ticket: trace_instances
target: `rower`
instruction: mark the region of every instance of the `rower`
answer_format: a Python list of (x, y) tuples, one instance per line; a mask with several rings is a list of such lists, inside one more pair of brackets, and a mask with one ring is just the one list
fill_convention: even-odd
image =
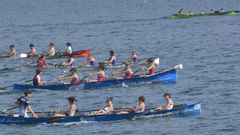
[(54, 56), (56, 54), (55, 45), (52, 43), (49, 44), (49, 49), (47, 54), (45, 55), (48, 56)]
[(33, 79), (33, 85), (36, 86), (43, 85), (47, 83), (41, 81), (41, 79), (42, 71), (40, 69), (36, 69), (36, 73)]
[(98, 82), (106, 80), (105, 79), (105, 74), (104, 70), (105, 68), (104, 63), (100, 62), (98, 65), (97, 69), (99, 70), (95, 73), (91, 73), (93, 74), (88, 75), (88, 77), (92, 76), (96, 76), (97, 74), (97, 80), (90, 80), (90, 82)]
[(116, 57), (114, 53), (114, 51), (110, 51), (110, 58), (108, 59), (109, 60), (104, 62), (108, 65), (115, 66), (116, 62)]
[(67, 98), (69, 104), (66, 109), (61, 110), (60, 112), (64, 112), (61, 114), (53, 114), (49, 116), (53, 117), (73, 117), (75, 114), (77, 110), (77, 108), (75, 102), (77, 102), (77, 99), (73, 96), (71, 96)]
[(144, 96), (140, 96), (138, 99), (139, 103), (137, 106), (131, 107), (131, 106), (126, 108), (129, 110), (130, 110), (130, 112), (128, 111), (124, 111), (117, 113), (120, 114), (125, 114), (133, 112), (136, 113), (140, 113), (144, 112), (145, 108), (145, 97)]
[(66, 54), (72, 54), (72, 44), (69, 42), (66, 43), (67, 49), (63, 52)]
[(36, 49), (34, 44), (31, 43), (29, 46), (31, 50), (31, 51), (27, 53), (27, 57), (35, 57), (37, 53)]
[(213, 14), (214, 12), (214, 10), (212, 9), (210, 9), (210, 13)]
[(71, 82), (64, 82), (64, 84), (78, 84), (79, 82), (79, 78), (77, 73), (77, 69), (75, 68), (71, 68), (70, 73), (70, 75), (62, 76), (58, 77), (59, 80), (67, 80), (71, 79)]
[[(126, 63), (125, 65), (125, 69), (118, 71), (112, 72), (113, 75), (120, 74), (126, 73), (125, 74), (123, 78), (125, 79), (128, 78), (132, 78), (133, 76), (133, 74), (130, 64)], [(118, 79), (123, 79), (121, 78), (120, 78)]]
[(150, 75), (154, 75), (156, 71), (156, 68), (154, 63), (154, 59), (148, 59), (147, 62), (148, 62), (148, 66), (146, 68), (142, 68), (138, 69), (141, 71), (145, 70), (149, 70), (149, 74), (143, 75), (142, 76)]
[(202, 10), (200, 14), (203, 15), (206, 13), (203, 11)]
[(219, 12), (220, 13), (224, 13), (224, 9), (222, 7)]
[(89, 61), (89, 63), (91, 67), (93, 67), (97, 66), (97, 64), (95, 59), (90, 53), (89, 58), (90, 63)]
[(66, 62), (61, 64), (62, 67), (73, 67), (73, 65), (74, 59), (72, 54), (68, 54), (68, 58)]
[(131, 57), (129, 58), (132, 62), (136, 63), (134, 62), (138, 62), (137, 61), (138, 56), (134, 50), (133, 49)]
[(93, 114), (98, 115), (110, 114), (113, 113), (114, 109), (113, 102), (113, 97), (108, 97), (106, 101), (104, 102), (107, 104), (105, 108), (104, 106), (104, 109), (100, 110)]
[(178, 12), (178, 14), (184, 14), (183, 11), (183, 9), (180, 9)]
[(188, 14), (189, 16), (193, 15), (192, 11), (189, 11)]
[(16, 55), (16, 50), (15, 45), (10, 45), (9, 48), (10, 49), (9, 53), (3, 54), (2, 57), (10, 58), (11, 57)]
[(169, 93), (165, 93), (163, 96), (166, 102), (166, 105), (164, 106), (160, 105), (157, 109), (156, 107), (156, 110), (168, 110), (173, 109), (173, 99), (172, 101), (171, 94)]
[(41, 55), (37, 62), (37, 67), (42, 68), (48, 67), (48, 65), (46, 61), (46, 57), (43, 55)]
[(17, 103), (19, 110), (18, 108), (18, 112), (19, 116), (23, 117), (27, 117), (27, 118), (29, 117), (27, 111), (28, 113), (28, 109), (32, 114), (32, 117), (35, 118), (39, 117), (33, 112), (35, 111), (33, 111), (30, 103), (30, 99), (32, 96), (32, 92), (30, 91), (25, 91), (24, 94), (25, 95), (17, 99), (16, 105)]

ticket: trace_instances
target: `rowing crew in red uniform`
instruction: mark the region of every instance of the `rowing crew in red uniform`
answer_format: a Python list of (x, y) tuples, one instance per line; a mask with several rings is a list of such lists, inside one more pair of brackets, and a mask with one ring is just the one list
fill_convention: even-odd
[(139, 69), (140, 71), (149, 70), (149, 73), (148, 74), (140, 75), (142, 77), (150, 75), (154, 75), (156, 72), (156, 67), (154, 63), (154, 59), (148, 59), (147, 62), (148, 62), (148, 66), (144, 68), (141, 68)]
[(36, 73), (33, 79), (33, 85), (36, 86), (42, 85), (46, 84), (46, 82), (42, 82), (41, 80), (42, 72), (40, 69), (36, 69)]
[(46, 57), (43, 55), (41, 55), (37, 62), (37, 67), (42, 68), (48, 67), (48, 65), (46, 61)]
[(99, 63), (99, 66), (97, 67), (98, 71), (95, 73), (93, 73), (87, 76), (87, 77), (96, 76), (97, 76), (97, 80), (89, 80), (89, 82), (98, 82), (106, 80), (105, 79), (105, 74), (104, 70), (105, 68), (104, 63)]
[(62, 76), (58, 77), (59, 80), (71, 80), (71, 82), (64, 82), (64, 84), (78, 84), (79, 82), (79, 78), (77, 73), (77, 69), (75, 68), (71, 68), (70, 73), (70, 75)]
[(115, 78), (118, 79), (123, 79), (124, 78), (124, 79), (128, 78), (132, 78), (133, 77), (133, 73), (131, 68), (129, 64), (128, 63), (125, 65), (125, 69), (118, 71), (112, 72), (113, 75), (122, 74), (126, 73), (125, 74), (123, 77), (123, 78)]

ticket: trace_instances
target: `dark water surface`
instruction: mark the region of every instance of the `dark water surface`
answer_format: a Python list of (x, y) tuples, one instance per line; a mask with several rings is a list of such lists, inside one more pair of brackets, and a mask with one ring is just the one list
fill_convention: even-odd
[[(93, 53), (97, 59), (102, 60), (108, 58), (108, 50), (114, 49), (118, 58), (123, 60), (129, 57), (132, 49), (136, 50), (142, 58), (153, 56), (159, 56), (161, 61), (160, 68), (165, 68), (182, 63), (184, 68), (178, 72), (178, 82), (174, 85), (150, 85), (125, 88), (127, 87), (103, 89), (86, 91), (35, 91), (32, 100), (34, 110), (40, 111), (55, 110), (66, 106), (65, 98), (74, 94), (79, 99), (78, 106), (79, 109), (84, 109), (100, 108), (104, 106), (105, 98), (113, 95), (115, 106), (119, 106), (136, 105), (138, 96), (143, 95), (146, 97), (146, 102), (147, 106), (156, 106), (163, 102), (162, 94), (165, 92), (171, 92), (176, 103), (187, 103), (202, 102), (203, 113), (199, 116), (166, 118), (151, 118), (143, 120), (100, 123), (87, 123), (51, 125), (24, 126), (10, 125), (0, 125), (1, 129), (0, 134), (105, 134), (199, 134), (221, 134), (225, 135), (230, 134), (239, 134), (240, 120), (239, 102), (240, 96), (239, 80), (240, 66), (240, 15), (232, 16), (222, 16), (202, 17), (189, 19), (173, 20), (168, 16), (176, 12), (181, 8), (195, 12), (203, 10), (218, 9), (223, 7), (227, 10), (240, 10), (240, 0), (202, 0), (200, 1), (170, 0), (75, 0), (0, 0), (0, 38), (1, 42), (0, 49), (0, 53), (7, 52), (9, 44), (16, 44), (18, 52), (24, 52), (28, 51), (28, 44), (32, 42), (36, 44), (39, 52), (46, 51), (48, 46), (49, 42), (54, 42), (59, 50), (64, 49), (64, 44), (69, 41), (73, 44), (73, 50), (93, 48)], [(5, 86), (31, 78), (35, 74), (32, 72), (23, 72), (15, 72), (0, 74), (0, 85)], [(3, 110), (12, 104), (17, 97), (22, 95), (22, 92), (5, 91), (1, 91), (0, 96), (0, 110)], [(9, 60), (0, 62), (0, 67), (14, 67), (27, 61)], [(65, 73), (60, 72), (47, 73), (43, 75), (43, 79), (52, 81), (55, 76)], [(79, 72), (80, 76), (87, 73)]]

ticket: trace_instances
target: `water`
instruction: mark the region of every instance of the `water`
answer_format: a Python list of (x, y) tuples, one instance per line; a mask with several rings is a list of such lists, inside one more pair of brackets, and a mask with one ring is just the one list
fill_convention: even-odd
[[(134, 87), (111, 88), (107, 89), (84, 91), (40, 91), (34, 92), (32, 100), (34, 110), (41, 111), (62, 109), (67, 104), (65, 99), (69, 96), (74, 95), (79, 99), (78, 106), (79, 109), (84, 109), (100, 108), (104, 106), (105, 97), (113, 96), (115, 106), (121, 106), (136, 105), (138, 96), (143, 95), (146, 97), (146, 102), (147, 106), (156, 106), (163, 102), (162, 94), (165, 92), (172, 92), (175, 103), (187, 103), (202, 102), (203, 113), (199, 116), (188, 117), (158, 118), (152, 118), (143, 120), (100, 123), (84, 123), (60, 125), (41, 125), (33, 126), (1, 125), (1, 130), (0, 134), (202, 134), (206, 135), (219, 134), (238, 134), (240, 125), (239, 110), (239, 80), (240, 34), (240, 15), (232, 16), (217, 16), (175, 20), (168, 18), (170, 14), (175, 13), (181, 8), (195, 12), (203, 10), (218, 9), (223, 7), (227, 10), (240, 10), (240, 1), (234, 0), (214, 0), (190, 1), (130, 0), (94, 0), (82, 1), (70, 0), (66, 1), (60, 0), (51, 1), (47, 0), (23, 0), (19, 1), (15, 0), (2, 0), (0, 3), (0, 38), (1, 42), (0, 51), (2, 53), (8, 50), (8, 45), (15, 44), (19, 53), (28, 51), (28, 44), (32, 42), (36, 44), (39, 52), (47, 51), (48, 42), (54, 42), (59, 50), (63, 50), (66, 42), (70, 41), (73, 45), (73, 49), (84, 49), (93, 48), (92, 52), (98, 60), (102, 60), (108, 58), (108, 51), (113, 49), (121, 60), (125, 60), (129, 56), (132, 49), (136, 50), (142, 58), (153, 56), (160, 56), (161, 68), (165, 68), (182, 63), (184, 68), (178, 72), (178, 82), (174, 85), (150, 85)], [(17, 72), (0, 74), (1, 86), (9, 85), (32, 78), (33, 72)], [(16, 98), (22, 95), (23, 92), (1, 91), (0, 96), (0, 110), (3, 110), (12, 104)], [(27, 61), (1, 61), (0, 67), (14, 67)], [(51, 81), (58, 75), (65, 74), (60, 72), (47, 73), (43, 75), (43, 79)], [(80, 76), (87, 72), (79, 72)]]

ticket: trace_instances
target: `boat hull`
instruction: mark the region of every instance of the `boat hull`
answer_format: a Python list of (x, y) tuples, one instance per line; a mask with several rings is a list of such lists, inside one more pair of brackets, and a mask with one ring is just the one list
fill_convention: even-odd
[(67, 84), (69, 85), (62, 84), (44, 85), (39, 86), (35, 86), (28, 84), (14, 84), (13, 89), (14, 90), (27, 90), (38, 89), (57, 90), (73, 90), (90, 89), (94, 89), (108, 87), (113, 87), (127, 85), (134, 85), (144, 83), (176, 83), (177, 77), (177, 73), (176, 69), (168, 69), (170, 70), (163, 71), (147, 77), (139, 77), (127, 79), (123, 79), (115, 80), (117, 79), (112, 80), (108, 80), (99, 82), (88, 82), (76, 84)]
[(196, 17), (207, 16), (211, 16), (226, 15), (234, 15), (237, 13), (234, 11), (226, 11), (228, 12), (221, 13), (217, 12), (213, 13), (197, 14), (190, 15), (182, 14), (174, 14), (170, 17), (173, 19), (178, 19), (189, 18)]
[(84, 122), (101, 122), (112, 121), (125, 120), (129, 120), (141, 118), (155, 117), (172, 115), (176, 116), (176, 115), (180, 116), (199, 115), (201, 112), (201, 106), (200, 102), (195, 104), (187, 105), (183, 105), (170, 110), (160, 111), (154, 111), (154, 109), (148, 109), (142, 113), (136, 113), (120, 114), (116, 113), (105, 115), (93, 115), (86, 113), (77, 112), (76, 115), (79, 113), (81, 115), (70, 117), (47, 117), (31, 118), (17, 117), (15, 114), (15, 118), (13, 114), (0, 114), (0, 124), (32, 124), (51, 123), (65, 123)]

